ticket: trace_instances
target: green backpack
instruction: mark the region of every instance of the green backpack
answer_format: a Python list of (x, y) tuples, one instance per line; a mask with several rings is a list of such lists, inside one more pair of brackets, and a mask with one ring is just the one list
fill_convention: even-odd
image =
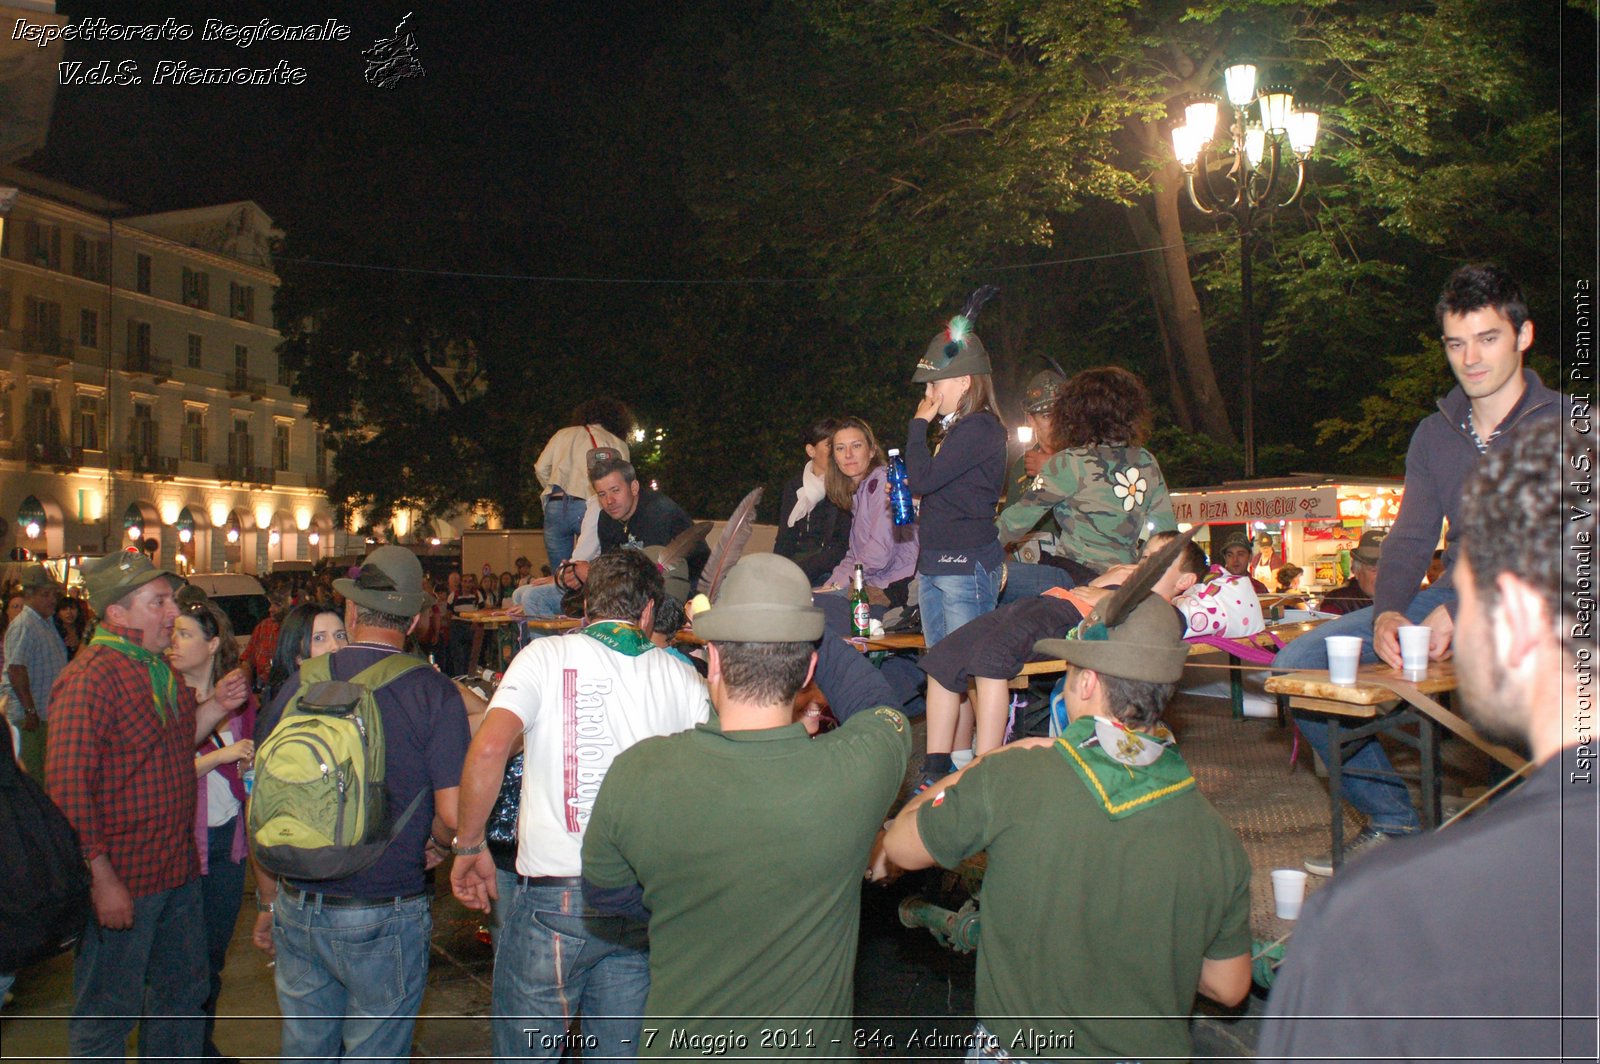
[(248, 830), (256, 862), (269, 873), (299, 880), (317, 881), (343, 878), (373, 865), (408, 822), (427, 790), (422, 789), (391, 828), (385, 779), (385, 743), (382, 715), (375, 700), (376, 691), (427, 662), (409, 655), (393, 653), (344, 682), (332, 678), (330, 655), (306, 659), (300, 667), (300, 688), (285, 706), (280, 721), (255, 753), (255, 781), (249, 805)]

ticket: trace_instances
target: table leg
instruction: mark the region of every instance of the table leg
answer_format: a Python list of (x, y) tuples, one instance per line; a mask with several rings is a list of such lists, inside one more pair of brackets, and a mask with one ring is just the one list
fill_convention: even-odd
[(1232, 654), (1228, 654), (1229, 664), (1234, 667), (1230, 670), (1230, 699), (1232, 715), (1234, 720), (1242, 720), (1244, 716), (1243, 689), (1242, 684), (1241, 659)]
[(1339, 717), (1331, 714), (1328, 718), (1329, 752), (1327, 760), (1331, 814), (1330, 828), (1331, 834), (1331, 864), (1336, 873), (1341, 865), (1343, 857), (1342, 758), (1343, 742)]
[(484, 626), (480, 624), (474, 624), (469, 659), (465, 672), (469, 675), (477, 675), (481, 667), (481, 653), (484, 636)]
[(1439, 730), (1433, 720), (1424, 714), (1418, 713), (1420, 761), (1422, 820), (1425, 829), (1430, 830), (1437, 828), (1441, 820), (1441, 780), (1439, 770)]

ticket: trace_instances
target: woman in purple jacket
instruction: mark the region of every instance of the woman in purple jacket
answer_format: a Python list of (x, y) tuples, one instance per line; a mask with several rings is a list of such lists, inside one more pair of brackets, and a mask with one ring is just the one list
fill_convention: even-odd
[(833, 435), (833, 465), (828, 474), (829, 499), (852, 515), (848, 550), (818, 593), (847, 592), (856, 564), (862, 565), (867, 586), (882, 592), (893, 604), (904, 604), (908, 579), (915, 574), (918, 546), (915, 526), (895, 527), (889, 511), (885, 456), (869, 424), (858, 417), (842, 418)]

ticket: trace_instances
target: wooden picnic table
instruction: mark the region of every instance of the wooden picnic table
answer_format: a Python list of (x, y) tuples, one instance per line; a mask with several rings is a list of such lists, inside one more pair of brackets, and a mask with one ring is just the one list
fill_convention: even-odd
[[(1345, 749), (1385, 731), (1419, 751), (1423, 824), (1432, 829), (1440, 822), (1441, 786), (1438, 752), (1441, 725), (1510, 768), (1519, 769), (1525, 761), (1519, 755), (1483, 738), (1471, 725), (1431, 696), (1452, 694), (1458, 686), (1452, 661), (1435, 661), (1423, 675), (1408, 674), (1382, 663), (1359, 667), (1355, 684), (1333, 684), (1326, 670), (1295, 672), (1268, 678), (1266, 691), (1288, 697), (1291, 708), (1321, 715), (1328, 720), (1330, 753), (1328, 759), (1332, 861), (1337, 869), (1343, 858), (1342, 769)], [(1418, 729), (1414, 738), (1406, 729), (1414, 725)]]

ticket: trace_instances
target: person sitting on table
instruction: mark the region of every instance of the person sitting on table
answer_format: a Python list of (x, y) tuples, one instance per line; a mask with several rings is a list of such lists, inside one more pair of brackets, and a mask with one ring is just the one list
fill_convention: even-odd
[(814, 585), (823, 582), (842, 559), (848, 548), (851, 523), (850, 511), (839, 506), (828, 496), (827, 485), (831, 464), (832, 436), (839, 423), (834, 418), (822, 418), (808, 427), (805, 445), (808, 461), (799, 473), (784, 484), (777, 513), (778, 529), (773, 552), (796, 562)]
[[(973, 704), (975, 723), (973, 752), (979, 755), (1002, 744), (1009, 702), (1008, 682), (1032, 656), (1039, 639), (1062, 636), (1078, 624), (1105, 592), (1119, 585), (1132, 568), (1120, 565), (1080, 589), (1051, 589), (1035, 597), (1001, 607), (962, 626), (918, 659), (918, 665), (927, 675), (928, 748), (921, 771), (923, 787), (954, 771), (951, 753), (960, 699), (967, 692), (969, 678), (977, 680)], [(1190, 541), (1152, 591), (1169, 602), (1189, 589), (1207, 572), (1202, 550)], [(1154, 535), (1146, 545), (1144, 557), (1149, 557), (1176, 538), (1177, 532)], [(1205, 617), (1205, 606), (1195, 607)]]
[(886, 457), (867, 422), (854, 416), (841, 419), (833, 437), (833, 463), (828, 482), (829, 498), (851, 514), (849, 548), (824, 585), (817, 587), (816, 605), (823, 610), (829, 632), (841, 635), (851, 634), (847, 594), (856, 564), (861, 564), (877, 617), (887, 605), (904, 605), (916, 569), (918, 542), (916, 525), (895, 526), (889, 510)]
[(1141, 379), (1122, 368), (1107, 366), (1081, 371), (1061, 386), (1051, 411), (1051, 439), (1060, 449), (1045, 462), (1029, 490), (996, 519), (1002, 543), (1008, 546), (1022, 541), (1049, 515), (1059, 527), (1054, 562), (1065, 568), (1074, 583), (1085, 583), (1111, 566), (1133, 562), (1140, 542), (1152, 533), (1177, 528), (1167, 487), (1157, 459), (1141, 445), (1149, 430), (1151, 411), (1149, 395)]
[(1351, 575), (1347, 583), (1329, 592), (1323, 597), (1320, 608), (1323, 612), (1339, 615), (1347, 614), (1370, 606), (1378, 579), (1383, 543), (1387, 535), (1386, 531), (1373, 529), (1363, 532), (1358, 546), (1350, 552), (1351, 564)]
[[(1535, 336), (1521, 286), (1501, 267), (1484, 264), (1461, 267), (1450, 276), (1434, 309), (1446, 358), (1458, 383), (1418, 427), (1407, 451), (1405, 488), (1400, 509), (1383, 545), (1383, 563), (1373, 589), (1373, 605), (1332, 620), (1290, 643), (1276, 656), (1273, 667), (1285, 671), (1326, 669), (1326, 638), (1350, 634), (1363, 638), (1362, 662), (1401, 667), (1398, 628), (1416, 623), (1431, 628), (1429, 660), (1440, 660), (1451, 654), (1455, 592), (1449, 568), (1457, 550), (1453, 530), (1446, 546), (1446, 574), (1426, 589), (1418, 589), (1442, 530), (1456, 527), (1462, 485), (1484, 455), (1510, 445), (1512, 434), (1539, 420), (1570, 414), (1574, 400), (1548, 389), (1522, 361)], [(1370, 823), (1345, 853), (1347, 859), (1387, 838), (1420, 831), (1420, 820), (1404, 782), (1396, 778), (1381, 744), (1370, 739), (1345, 758), (1343, 795)], [(1303, 738), (1327, 760), (1329, 728), (1322, 717), (1297, 711), (1296, 720)], [(1305, 868), (1314, 874), (1332, 874), (1331, 854), (1309, 858)]]

